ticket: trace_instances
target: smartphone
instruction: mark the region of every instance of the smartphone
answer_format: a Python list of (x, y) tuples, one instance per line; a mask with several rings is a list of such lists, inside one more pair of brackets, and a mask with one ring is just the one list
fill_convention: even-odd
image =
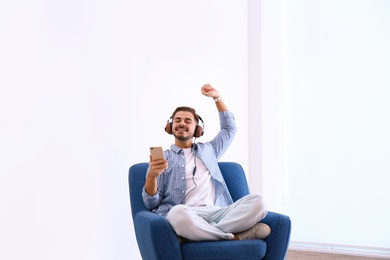
[(162, 147), (150, 147), (150, 152), (152, 159), (152, 161), (163, 159), (165, 159)]

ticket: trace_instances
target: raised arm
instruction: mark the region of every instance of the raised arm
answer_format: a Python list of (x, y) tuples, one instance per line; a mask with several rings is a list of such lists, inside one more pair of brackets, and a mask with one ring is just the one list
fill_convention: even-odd
[(209, 84), (204, 84), (201, 89), (202, 94), (208, 97), (210, 97), (214, 99), (214, 100), (219, 113), (220, 112), (228, 111), (228, 109), (224, 101), (220, 95), (218, 91)]

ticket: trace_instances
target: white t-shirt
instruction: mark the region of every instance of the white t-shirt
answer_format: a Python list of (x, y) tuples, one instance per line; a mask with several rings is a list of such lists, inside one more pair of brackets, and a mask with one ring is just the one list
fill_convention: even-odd
[[(209, 206), (214, 205), (215, 197), (215, 188), (209, 171), (206, 167), (201, 159), (195, 155), (191, 148), (183, 149), (185, 155), (186, 163), (186, 192), (185, 205), (194, 207), (201, 206)], [(196, 165), (195, 175), (193, 175), (194, 169)]]

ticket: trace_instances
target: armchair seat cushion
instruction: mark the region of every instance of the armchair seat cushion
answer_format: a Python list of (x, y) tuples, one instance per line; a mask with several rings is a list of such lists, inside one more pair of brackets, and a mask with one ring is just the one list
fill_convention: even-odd
[(183, 243), (181, 246), (182, 256), (183, 254), (183, 259), (190, 260), (197, 260), (218, 259), (225, 260), (232, 259), (236, 260), (261, 259), (265, 256), (267, 246), (265, 241), (261, 240), (239, 240), (235, 241), (195, 242)]

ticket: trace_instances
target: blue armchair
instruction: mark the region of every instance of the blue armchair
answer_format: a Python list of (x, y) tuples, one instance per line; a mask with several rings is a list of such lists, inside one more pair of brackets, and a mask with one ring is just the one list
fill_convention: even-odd
[[(150, 260), (202, 259), (257, 259), (280, 260), (284, 259), (286, 255), (290, 238), (291, 226), (291, 222), (288, 216), (273, 212), (269, 212), (261, 222), (265, 223), (270, 226), (272, 233), (264, 240), (211, 241), (197, 242), (179, 243), (177, 236), (166, 218), (150, 211), (144, 206), (141, 193), (145, 180), (148, 163), (139, 163), (132, 166), (129, 170), (129, 184), (132, 215), (138, 246), (143, 259)], [(219, 166), (234, 201), (249, 193), (249, 189), (243, 169), (239, 164), (232, 162), (219, 162)]]

